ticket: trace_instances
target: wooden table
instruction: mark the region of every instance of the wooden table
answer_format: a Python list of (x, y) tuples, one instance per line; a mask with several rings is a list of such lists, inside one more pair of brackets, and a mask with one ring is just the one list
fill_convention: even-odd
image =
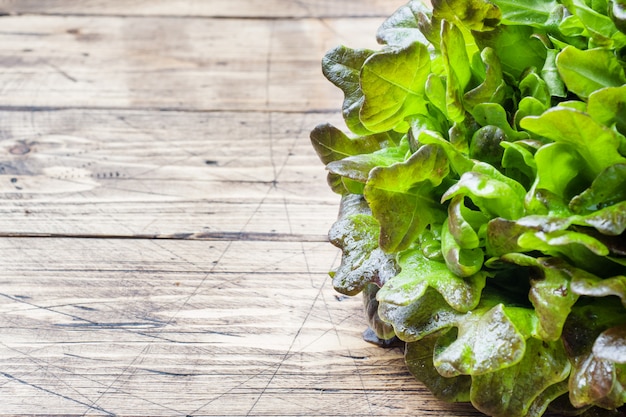
[(0, 2), (0, 289), (0, 415), (233, 416), (479, 416), (466, 405), (446, 405), (432, 398), (405, 370), (400, 349), (384, 350), (361, 341), (364, 324), (360, 298), (344, 298), (334, 292), (326, 272), (337, 264), (338, 254), (325, 237), (336, 215), (339, 200), (326, 186), (324, 168), (312, 151), (307, 134), (317, 123), (331, 121), (339, 125), (342, 94), (322, 77), (319, 62), (324, 52), (337, 44), (376, 47), (374, 33), (380, 22), (403, 2), (387, 0), (86, 0), (80, 1), (24, 0)]

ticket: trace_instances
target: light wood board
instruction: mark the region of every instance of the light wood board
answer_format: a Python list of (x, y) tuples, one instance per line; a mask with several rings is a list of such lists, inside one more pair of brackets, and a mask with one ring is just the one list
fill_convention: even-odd
[(320, 61), (325, 51), (338, 44), (376, 48), (375, 30), (385, 17), (403, 3), (385, 0), (337, 1), (80, 1), (0, 1), (0, 96), (0, 416), (479, 416), (469, 406), (438, 402), (404, 368), (401, 349), (382, 349), (361, 340), (365, 326), (360, 299), (340, 296), (333, 289), (327, 272), (338, 264), (338, 253), (325, 236), (337, 213), (339, 198), (326, 187), (326, 172), (312, 150), (307, 133), (318, 123), (330, 121), (340, 126), (341, 93), (321, 76)]

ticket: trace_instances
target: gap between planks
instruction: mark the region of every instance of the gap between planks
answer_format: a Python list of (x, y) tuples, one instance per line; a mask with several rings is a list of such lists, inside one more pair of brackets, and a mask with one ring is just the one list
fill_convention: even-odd
[(0, 232), (0, 238), (64, 238), (87, 239), (107, 239), (150, 240), (183, 240), (206, 241), (246, 241), (253, 242), (257, 241), (270, 242), (304, 242), (308, 243), (325, 242), (329, 242), (327, 235), (310, 234), (271, 233), (255, 232), (208, 232), (186, 233), (162, 234), (131, 234), (127, 235), (117, 234), (48, 233)]

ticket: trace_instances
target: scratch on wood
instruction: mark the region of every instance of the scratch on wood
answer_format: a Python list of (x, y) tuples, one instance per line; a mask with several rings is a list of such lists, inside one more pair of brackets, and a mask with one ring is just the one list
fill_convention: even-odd
[(52, 68), (61, 75), (65, 78), (72, 82), (76, 83), (78, 80), (70, 75), (54, 64), (49, 62), (47, 62), (47, 65)]
[(0, 372), (0, 374), (9, 380), (20, 383), (33, 388), (40, 391), (53, 395), (89, 408), (89, 410), (96, 410), (106, 414), (110, 416), (115, 416), (116, 414), (112, 412), (106, 410), (98, 406), (92, 404), (92, 405), (65, 395), (58, 393), (48, 389), (28, 382), (20, 378), (14, 376), (5, 372)]
[(139, 368), (142, 370), (147, 372), (165, 376), (182, 377), (190, 377), (201, 376), (204, 374), (198, 373), (182, 373), (170, 372), (152, 369), (144, 368)]
[(141, 322), (113, 322), (109, 323), (97, 322), (89, 322), (73, 323), (59, 323), (55, 324), (56, 327), (77, 328), (86, 328), (109, 329), (121, 330), (128, 329), (145, 329), (160, 328), (165, 326), (164, 322), (160, 324)]

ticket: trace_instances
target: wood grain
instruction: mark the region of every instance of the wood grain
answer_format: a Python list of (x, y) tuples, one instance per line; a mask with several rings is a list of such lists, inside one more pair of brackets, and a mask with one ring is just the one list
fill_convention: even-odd
[(0, 97), (0, 416), (478, 416), (469, 406), (441, 404), (405, 371), (401, 349), (386, 350), (365, 343), (360, 336), (365, 327), (360, 298), (341, 297), (333, 290), (327, 271), (337, 265), (339, 252), (327, 242), (326, 233), (337, 213), (338, 199), (325, 185), (325, 171), (309, 144), (308, 133), (317, 123), (330, 121), (340, 126), (341, 93), (322, 77), (319, 62), (324, 52), (333, 46), (376, 47), (374, 33), (384, 17), (403, 3), (384, 0), (322, 0), (100, 1), (0, 0)]
[(329, 191), (325, 181), (326, 172), (309, 144), (308, 133), (316, 123), (326, 120), (340, 121), (336, 115), (309, 113), (219, 112), (210, 113), (92, 110), (7, 111), (3, 113), (0, 171), (0, 233), (31, 233), (133, 236), (243, 232), (250, 233), (314, 235), (317, 239), (324, 236), (337, 212), (338, 197)]
[(72, 15), (156, 16), (205, 17), (217, 18), (234, 17), (267, 18), (335, 17), (374, 17), (385, 18), (403, 3), (386, 0), (344, 0), (340, 1), (330, 0), (266, 0), (260, 1), (238, 0), (140, 0), (127, 1), (121, 0), (82, 0), (78, 2), (61, 2), (53, 0), (1, 0), (0, 11), (9, 14), (37, 14)]
[(55, 16), (21, 15), (3, 17), (0, 41), (0, 82), (3, 106), (57, 108), (130, 108), (163, 110), (176, 109), (191, 111), (322, 111), (335, 110), (341, 97), (340, 91), (322, 78), (320, 63), (323, 53), (339, 44), (362, 47), (376, 47), (375, 30), (381, 22), (380, 18), (358, 19), (339, 18), (335, 19), (190, 19), (83, 16)]
[(2, 239), (0, 316), (3, 338), (1, 344), (3, 415), (20, 414), (26, 409), (47, 413), (125, 415), (207, 415), (212, 416), (287, 415), (410, 415), (415, 409), (426, 415), (439, 415), (440, 409), (468, 416), (467, 407), (452, 407), (433, 400), (402, 366), (401, 351), (380, 349), (363, 342), (359, 335), (364, 325), (358, 298), (338, 297), (330, 287), (326, 270), (336, 262), (336, 254), (327, 243), (244, 242), (138, 241), (108, 239)]

